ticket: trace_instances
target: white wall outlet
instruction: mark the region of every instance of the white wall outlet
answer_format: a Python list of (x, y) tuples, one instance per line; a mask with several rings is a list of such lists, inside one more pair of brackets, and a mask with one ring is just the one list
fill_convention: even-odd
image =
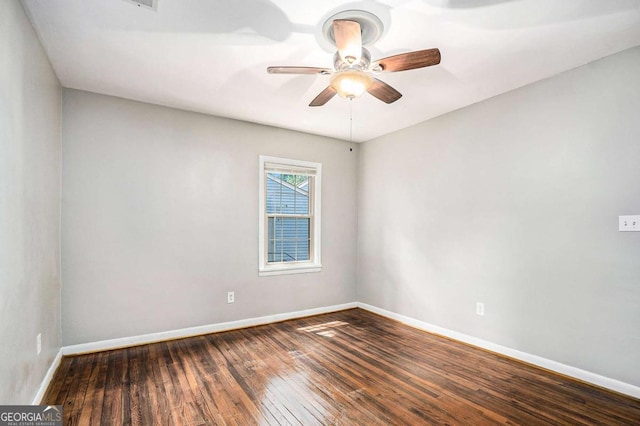
[(484, 307), (484, 303), (480, 302), (477, 302), (476, 305), (476, 314), (480, 316), (484, 316), (485, 314)]
[(234, 292), (228, 292), (227, 295), (227, 303), (234, 303), (235, 301), (235, 297)]
[(619, 217), (619, 231), (626, 232), (632, 231), (630, 232), (636, 231), (640, 232), (640, 215), (624, 215)]
[(41, 333), (38, 333), (37, 338), (37, 354), (39, 355), (41, 352), (42, 348), (42, 344)]

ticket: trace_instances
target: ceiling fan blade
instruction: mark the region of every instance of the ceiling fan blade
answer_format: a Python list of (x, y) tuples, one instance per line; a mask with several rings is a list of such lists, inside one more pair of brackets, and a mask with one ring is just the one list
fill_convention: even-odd
[(392, 103), (396, 101), (402, 97), (402, 94), (392, 87), (386, 83), (380, 80), (374, 78), (374, 80), (371, 86), (368, 90), (368, 94), (369, 93), (380, 100), (388, 104)]
[(349, 20), (338, 19), (333, 21), (333, 33), (337, 48), (341, 58), (349, 64), (355, 64), (360, 62), (362, 50), (362, 37), (360, 24), (358, 22)]
[(267, 72), (271, 74), (322, 74), (324, 75), (329, 74), (333, 71), (327, 68), (310, 67), (288, 66), (271, 66), (267, 68)]
[(384, 58), (377, 61), (376, 62), (382, 67), (383, 71), (387, 71), (394, 72), (415, 69), (439, 64), (441, 59), (440, 51), (436, 48), (433, 48), (396, 55)]
[(321, 93), (316, 96), (309, 105), (310, 107), (321, 106), (325, 105), (326, 103), (336, 95), (336, 91), (333, 87), (329, 86), (324, 89)]

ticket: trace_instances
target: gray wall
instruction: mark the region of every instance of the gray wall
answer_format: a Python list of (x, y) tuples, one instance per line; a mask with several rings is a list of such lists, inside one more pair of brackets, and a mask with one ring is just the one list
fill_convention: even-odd
[[(62, 226), (63, 314), (64, 345), (69, 345), (301, 310), (355, 301), (356, 295), (356, 178), (357, 150), (350, 152), (347, 142), (78, 91), (65, 90), (63, 104), (63, 222)], [(258, 278), (258, 170), (260, 154), (318, 162), (323, 164), (322, 201), (322, 272)], [(226, 291), (235, 291), (235, 304), (226, 304)]]
[[(30, 404), (45, 374), (61, 345), (60, 312), (60, 149), (61, 89), (35, 33), (19, 2), (4, 0), (0, 5), (0, 404)], [(36, 354), (36, 336), (42, 332), (42, 353)]]
[[(362, 145), (359, 160), (359, 232), (358, 297), (361, 301), (443, 327), (640, 386), (640, 233), (619, 233), (617, 215), (640, 214), (640, 48), (635, 48)], [(475, 316), (475, 302), (485, 302), (486, 317)]]

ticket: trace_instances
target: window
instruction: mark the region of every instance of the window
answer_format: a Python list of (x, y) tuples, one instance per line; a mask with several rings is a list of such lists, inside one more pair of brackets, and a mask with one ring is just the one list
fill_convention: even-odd
[(321, 164), (317, 163), (264, 156), (260, 156), (260, 193), (259, 202), (260, 206), (259, 227), (259, 275), (269, 275), (310, 272), (316, 272), (321, 270), (320, 253), (320, 212)]

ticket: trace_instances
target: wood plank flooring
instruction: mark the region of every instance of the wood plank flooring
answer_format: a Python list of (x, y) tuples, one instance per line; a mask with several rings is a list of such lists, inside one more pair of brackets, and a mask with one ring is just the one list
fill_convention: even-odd
[(345, 311), (251, 328), (80, 356), (64, 357), (42, 403), (63, 405), (65, 425), (264, 425), (432, 425), (480, 425), (503, 424), (538, 425), (640, 425), (640, 401), (594, 387), (460, 343), (417, 330), (359, 309)]

